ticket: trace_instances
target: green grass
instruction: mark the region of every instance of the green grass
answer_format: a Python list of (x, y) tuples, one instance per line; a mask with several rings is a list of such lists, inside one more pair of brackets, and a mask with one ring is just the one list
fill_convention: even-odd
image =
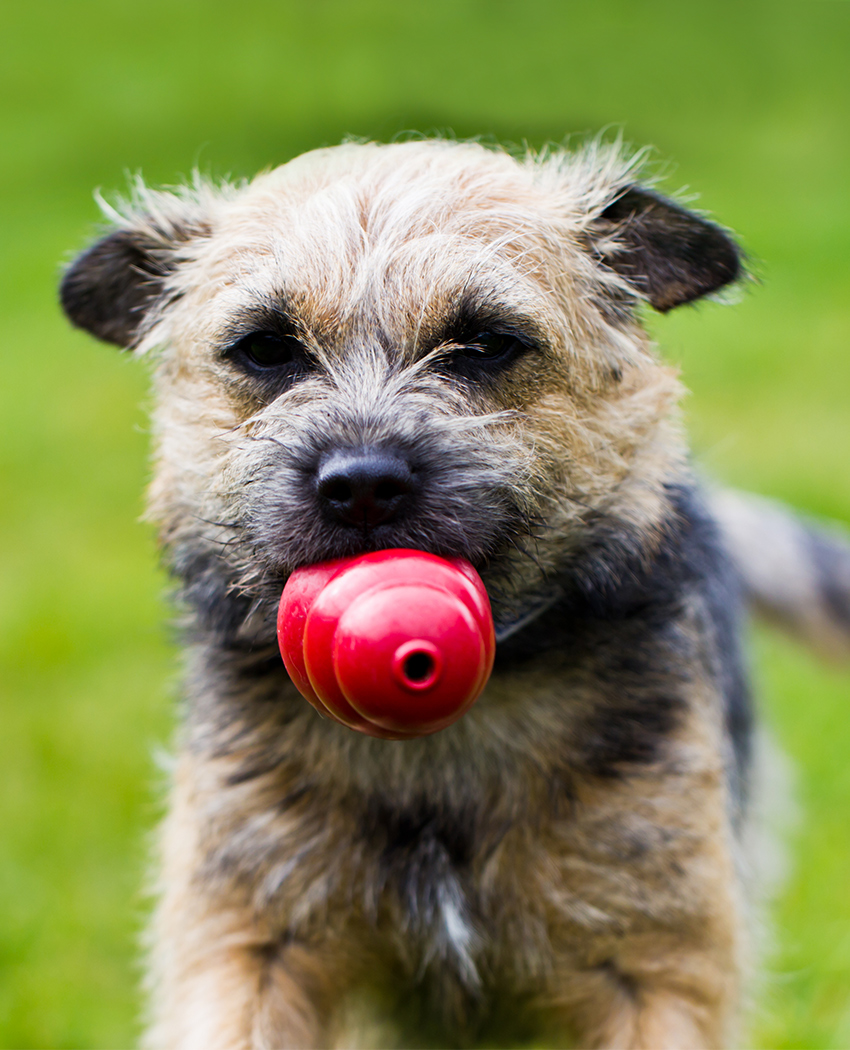
[[(759, 279), (733, 308), (710, 304), (653, 321), (654, 331), (694, 392), (686, 405), (700, 462), (720, 479), (790, 500), (808, 511), (850, 521), (850, 296), (850, 4), (844, 2), (650, 3), (559, 0), (438, 0), (404, 7), (389, 1), (153, 0), (137, 5), (94, 0), (4, 5), (0, 17), (0, 298), (3, 368), (0, 384), (0, 626), (0, 836), (0, 1045), (11, 1047), (126, 1046), (136, 1038), (136, 939), (143, 923), (146, 838), (160, 808), (153, 751), (170, 740), (177, 665), (167, 638), (164, 587), (148, 529), (137, 524), (147, 470), (143, 368), (65, 327), (54, 303), (58, 264), (83, 243), (97, 220), (91, 188), (121, 189), (128, 170), (171, 183), (194, 168), (243, 176), (349, 133), (387, 138), (404, 129), (443, 130), (537, 143), (614, 124), (636, 143), (652, 143), (669, 171), (667, 187), (700, 190), (702, 204), (740, 233)], [(850, 906), (848, 897), (850, 794), (850, 679), (845, 671), (825, 668), (777, 636), (759, 633), (753, 649), (764, 715), (797, 765), (804, 818), (794, 838), (795, 872), (776, 910), (778, 948), (754, 1039), (763, 1047), (850, 1046)]]

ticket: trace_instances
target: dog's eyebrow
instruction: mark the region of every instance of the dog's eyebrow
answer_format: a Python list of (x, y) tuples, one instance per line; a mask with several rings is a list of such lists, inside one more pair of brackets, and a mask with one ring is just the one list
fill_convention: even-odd
[(282, 300), (268, 300), (255, 303), (232, 316), (215, 341), (223, 351), (245, 336), (257, 331), (269, 331), (281, 335), (295, 336), (300, 339), (311, 339), (311, 330), (291, 307)]
[(451, 304), (449, 311), (422, 332), (419, 342), (421, 347), (433, 348), (444, 343), (463, 343), (486, 331), (492, 331), (514, 335), (525, 343), (539, 347), (548, 345), (548, 338), (539, 321), (501, 299), (482, 297), (466, 292)]

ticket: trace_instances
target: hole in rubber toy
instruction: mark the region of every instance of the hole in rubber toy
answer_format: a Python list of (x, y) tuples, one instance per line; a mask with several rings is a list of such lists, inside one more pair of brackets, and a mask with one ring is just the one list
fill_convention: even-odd
[(437, 684), (443, 668), (442, 656), (436, 646), (425, 640), (415, 639), (400, 646), (394, 655), (392, 668), (395, 679), (404, 689), (417, 692), (429, 689)]
[(433, 672), (433, 661), (431, 657), (428, 653), (417, 651), (408, 656), (404, 663), (404, 673), (409, 681), (420, 683), (429, 677)]

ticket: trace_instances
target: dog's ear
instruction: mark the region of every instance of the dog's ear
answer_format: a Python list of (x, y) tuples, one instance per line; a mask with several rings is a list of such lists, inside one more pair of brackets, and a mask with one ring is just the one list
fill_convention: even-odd
[(168, 277), (175, 269), (180, 252), (190, 240), (209, 233), (209, 227), (198, 214), (191, 214), (180, 199), (162, 194), (157, 215), (137, 216), (102, 238), (76, 258), (65, 273), (60, 286), (60, 301), (64, 311), (72, 323), (101, 339), (124, 348), (131, 348), (137, 343), (143, 323), (150, 309), (163, 298)]
[(166, 254), (161, 245), (154, 245), (135, 229), (119, 229), (105, 236), (78, 257), (65, 273), (60, 286), (61, 306), (72, 323), (101, 339), (124, 348), (132, 346), (147, 309), (162, 295), (164, 280), (169, 270)]
[(605, 208), (593, 225), (595, 250), (605, 264), (615, 271), (644, 296), (657, 311), (664, 312), (718, 290), (737, 279), (742, 271), (740, 252), (735, 243), (721, 228), (673, 202), (640, 187), (630, 187)]

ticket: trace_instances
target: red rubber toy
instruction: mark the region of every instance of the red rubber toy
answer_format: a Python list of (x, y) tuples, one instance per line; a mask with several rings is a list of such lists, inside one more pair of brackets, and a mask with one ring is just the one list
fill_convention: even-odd
[(398, 549), (331, 561), (297, 570), (289, 578), (280, 601), (277, 628), (280, 650), (288, 672), (296, 687), (321, 713), (357, 731), (388, 739), (404, 739), (433, 733), (455, 722), (478, 698), (491, 673), (495, 652), (493, 621), (486, 589), (472, 565), (462, 559), (446, 560), (421, 551)]

